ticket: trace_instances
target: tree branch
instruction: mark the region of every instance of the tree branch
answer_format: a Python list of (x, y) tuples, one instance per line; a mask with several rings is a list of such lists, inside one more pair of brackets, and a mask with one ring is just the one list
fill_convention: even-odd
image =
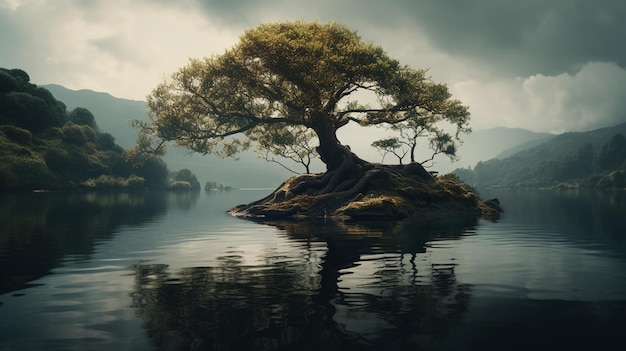
[(295, 174), (300, 174), (300, 173), (291, 169), (279, 161), (275, 160), (274, 158), (269, 156), (269, 151), (265, 154), (264, 158), (267, 162), (271, 162), (276, 163), (281, 166), (288, 171)]

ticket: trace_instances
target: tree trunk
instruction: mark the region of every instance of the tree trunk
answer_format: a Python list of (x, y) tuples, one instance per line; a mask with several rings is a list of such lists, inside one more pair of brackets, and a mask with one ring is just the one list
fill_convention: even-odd
[[(285, 182), (271, 194), (264, 198), (246, 205), (241, 205), (231, 209), (230, 213), (239, 216), (268, 219), (287, 218), (324, 218), (335, 215), (337, 210), (343, 206), (364, 196), (373, 180), (388, 177), (395, 179), (406, 179), (410, 183), (418, 181), (429, 181), (434, 179), (420, 164), (416, 163), (406, 166), (387, 166), (366, 162), (350, 151), (349, 147), (342, 145), (337, 138), (336, 130), (331, 117), (320, 115), (307, 125), (317, 133), (319, 141), (318, 152), (322, 161), (326, 164), (327, 170), (325, 174), (311, 174), (295, 177)], [(388, 207), (383, 210), (386, 216)], [(390, 200), (392, 204), (396, 203)]]
[(326, 164), (327, 172), (331, 172), (337, 170), (342, 164), (345, 158), (346, 153), (345, 146), (341, 145), (336, 135), (336, 130), (329, 120), (324, 118), (317, 121), (311, 126), (317, 135), (319, 142), (319, 146), (317, 147), (317, 151), (320, 156), (320, 159)]

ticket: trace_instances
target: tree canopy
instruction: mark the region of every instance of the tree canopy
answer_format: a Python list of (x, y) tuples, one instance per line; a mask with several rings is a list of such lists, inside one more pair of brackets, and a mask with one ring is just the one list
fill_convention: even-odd
[(410, 120), (416, 120), (429, 125), (445, 122), (457, 129), (455, 133), (466, 130), (470, 115), (467, 107), (452, 98), (446, 85), (433, 82), (422, 69), (413, 69), (394, 60), (379, 46), (364, 42), (356, 32), (341, 24), (298, 21), (264, 24), (244, 32), (238, 44), (221, 54), (202, 59), (193, 59), (154, 90), (148, 98), (148, 104), (151, 123), (143, 126), (143, 131), (165, 141), (170, 141), (198, 152), (229, 156), (250, 147), (253, 142), (263, 145), (271, 144), (271, 140), (305, 128), (313, 131), (319, 143), (317, 150), (328, 171), (336, 170), (345, 161), (347, 152), (336, 137), (336, 131), (352, 122), (365, 126), (386, 124), (394, 125)]
[(230, 209), (233, 215), (266, 219), (347, 217), (354, 218), (395, 218), (447, 208), (451, 211), (462, 209), (464, 214), (477, 215), (484, 207), (472, 191), (453, 181), (437, 179), (419, 163), (395, 166), (365, 162), (339, 141), (337, 131), (350, 123), (362, 126), (419, 126), (418, 135), (429, 139), (429, 147), (440, 153), (453, 154), (459, 133), (469, 131), (469, 109), (451, 96), (446, 84), (433, 82), (423, 69), (413, 69), (390, 57), (380, 46), (364, 42), (356, 32), (341, 24), (297, 21), (264, 24), (244, 32), (235, 46), (221, 54), (202, 59), (193, 59), (154, 89), (148, 97), (149, 123), (138, 122), (140, 133), (136, 150), (160, 153), (167, 141), (204, 154), (231, 156), (254, 145), (268, 153), (294, 160), (307, 168), (311, 151), (309, 147), (315, 138), (318, 145), (315, 150), (326, 167), (326, 173), (300, 175), (287, 180), (270, 195), (257, 201)]
[(28, 74), (20, 69), (10, 69), (0, 68), (0, 190), (18, 190), (79, 188), (94, 189), (124, 189), (169, 188), (168, 178), (169, 172), (164, 161), (153, 155), (140, 155), (135, 157), (115, 143), (115, 139), (111, 134), (99, 132), (95, 117), (88, 109), (78, 107), (68, 113), (64, 104), (56, 99), (48, 90), (31, 83)]

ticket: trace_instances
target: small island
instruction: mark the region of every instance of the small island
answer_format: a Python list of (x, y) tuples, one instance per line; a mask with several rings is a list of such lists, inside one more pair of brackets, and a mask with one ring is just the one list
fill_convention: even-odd
[(200, 153), (229, 157), (254, 146), (268, 154), (304, 158), (314, 151), (326, 167), (325, 173), (299, 175), (286, 181), (266, 198), (230, 209), (231, 214), (254, 219), (363, 218), (395, 219), (409, 216), (498, 215), (501, 208), (484, 203), (471, 188), (460, 183), (456, 177), (435, 177), (418, 162), (396, 166), (370, 163), (361, 159), (338, 140), (337, 131), (350, 124), (366, 127), (381, 126), (408, 137), (414, 151), (418, 139), (426, 141), (434, 156), (440, 154), (455, 158), (459, 134), (470, 132), (468, 107), (452, 97), (446, 85), (431, 81), (426, 71), (410, 68), (389, 57), (381, 47), (362, 41), (358, 34), (341, 24), (296, 21), (264, 24), (244, 32), (237, 45), (223, 54), (203, 59), (194, 59), (161, 84), (148, 96), (149, 122), (137, 122), (142, 142), (138, 149), (157, 150), (167, 141)]
[[(149, 122), (138, 120), (131, 122), (139, 131), (136, 146), (126, 150), (117, 145), (111, 134), (101, 132), (92, 113), (80, 107), (70, 111), (47, 90), (31, 83), (27, 73), (19, 69), (0, 69), (0, 161), (0, 188), (7, 190), (47, 190), (74, 189), (108, 191), (155, 189), (178, 191), (198, 191), (202, 188), (195, 175), (188, 169), (170, 172), (162, 158), (167, 144), (181, 146), (200, 153), (228, 157), (253, 148), (267, 160), (279, 163), (276, 158), (291, 159), (303, 165), (307, 171), (285, 181), (267, 197), (229, 210), (232, 215), (259, 220), (333, 218), (343, 220), (393, 220), (407, 217), (486, 216), (497, 219), (501, 211), (497, 201), (482, 201), (473, 189), (453, 175), (436, 176), (422, 165), (438, 156), (455, 158), (461, 134), (470, 132), (468, 107), (453, 99), (446, 85), (433, 82), (426, 73), (403, 65), (388, 56), (381, 47), (363, 41), (356, 33), (340, 23), (296, 22), (263, 24), (242, 34), (239, 44), (222, 55), (190, 62), (155, 89), (147, 98)], [(340, 142), (336, 131), (348, 125), (384, 128), (388, 133), (399, 135), (372, 143), (378, 150), (398, 156), (400, 165), (366, 162)], [(423, 143), (433, 156), (422, 162), (416, 162), (415, 151)], [(309, 173), (312, 158), (320, 158), (327, 170), (322, 173)], [(403, 156), (396, 152), (400, 144), (407, 148)], [(403, 165), (402, 159), (408, 152), (411, 162)]]

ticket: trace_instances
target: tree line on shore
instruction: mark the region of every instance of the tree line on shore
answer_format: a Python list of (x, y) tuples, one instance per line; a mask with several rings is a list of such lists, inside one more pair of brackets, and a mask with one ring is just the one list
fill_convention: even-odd
[(500, 159), (496, 158), (484, 162), (480, 162), (472, 169), (458, 169), (453, 172), (463, 180), (480, 188), (487, 187), (563, 188), (596, 188), (605, 189), (626, 188), (626, 123), (609, 128), (604, 128), (588, 132), (566, 133), (558, 136), (540, 145), (524, 150), (505, 158)]
[(78, 107), (70, 111), (46, 89), (31, 83), (29, 75), (24, 70), (0, 68), (0, 189), (6, 190), (65, 189), (129, 190), (142, 189), (200, 190), (200, 185), (195, 174), (186, 169), (171, 173), (161, 157), (148, 154), (134, 153), (119, 146), (112, 135), (99, 130), (95, 116), (87, 109)]

